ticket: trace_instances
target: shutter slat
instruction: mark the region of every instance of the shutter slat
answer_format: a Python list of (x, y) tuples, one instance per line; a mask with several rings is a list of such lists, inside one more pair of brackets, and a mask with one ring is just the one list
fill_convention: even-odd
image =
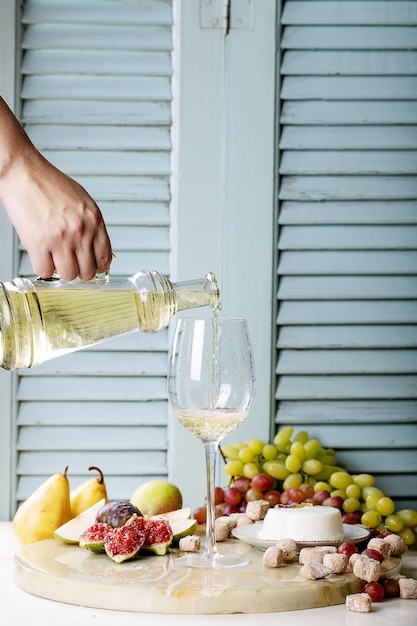
[[(280, 72), (284, 75), (336, 75), (374, 75), (395, 76), (399, 74), (406, 75), (415, 75), (417, 71), (417, 53), (413, 51), (383, 50), (351, 51), (344, 51), (332, 50), (331, 53), (313, 50), (303, 51), (285, 51)], [(414, 41), (414, 49), (417, 45)]]
[(408, 299), (412, 300), (417, 299), (417, 277), (392, 277), (388, 276), (378, 277), (359, 276), (353, 277), (337, 276), (307, 277), (295, 276), (287, 277), (281, 277), (278, 293), (278, 298), (282, 300), (338, 300), (361, 299), (366, 300), (387, 298), (404, 300)]
[(355, 251), (332, 252), (323, 250), (315, 252), (301, 251), (286, 251), (280, 254), (279, 265), (279, 273), (283, 275), (294, 275), (301, 274), (307, 276), (313, 274), (350, 274), (355, 275), (368, 274), (415, 274), (417, 266), (417, 251), (409, 251), (405, 252), (396, 250), (378, 251), (363, 251), (359, 254)]
[(157, 450), (166, 449), (167, 445), (166, 429), (161, 427), (127, 426), (120, 428), (116, 426), (102, 426), (98, 429), (94, 427), (84, 426), (82, 430), (82, 437), (80, 437), (80, 429), (76, 427), (69, 427), (63, 426), (59, 428), (46, 426), (42, 427), (22, 427), (19, 432), (17, 450), (56, 450), (73, 450), (78, 451), (83, 450), (90, 451), (94, 441), (94, 450), (109, 450), (113, 451), (120, 450), (136, 450), (139, 440), (141, 449)]
[(365, 202), (331, 201), (320, 203), (307, 201), (303, 202), (282, 201), (279, 216), (279, 224), (395, 224), (417, 224), (417, 201), (387, 201), (383, 200), (375, 201), (369, 200)]
[(360, 126), (354, 127), (318, 126), (314, 127), (306, 126), (302, 129), (296, 126), (287, 126), (283, 130), (280, 140), (280, 149), (285, 150), (318, 150), (323, 149), (332, 150), (368, 150), (373, 149), (384, 150), (408, 150), (417, 148), (417, 127), (408, 125), (403, 127), (390, 126)]
[[(141, 353), (131, 352), (119, 353), (115, 351), (104, 352), (83, 351), (73, 353), (69, 355), (48, 361), (40, 365), (35, 369), (26, 371), (22, 376), (39, 376), (43, 375), (54, 376), (69, 376), (73, 375), (80, 376), (89, 376), (93, 371), (95, 376), (160, 376), (166, 375), (166, 354), (156, 352), (152, 353), (146, 352)], [(102, 342), (103, 349), (107, 342)]]
[(109, 75), (98, 76), (94, 75), (85, 75), (79, 76), (70, 74), (68, 75), (51, 76), (44, 75), (36, 76), (32, 75), (26, 76), (21, 93), (22, 98), (30, 100), (42, 98), (47, 99), (72, 99), (113, 100), (123, 94), (123, 98), (129, 100), (148, 100), (170, 101), (172, 97), (169, 78), (157, 76), (136, 76), (133, 81), (131, 76)]
[(303, 175), (343, 174), (347, 175), (388, 174), (400, 175), (417, 173), (417, 151), (383, 150), (373, 151), (363, 150), (359, 151), (355, 150), (346, 151), (336, 150), (310, 150), (306, 151), (294, 150), (286, 150), (283, 156), (279, 170), (282, 175)]
[(121, 26), (114, 24), (110, 27), (96, 24), (52, 24), (37, 24), (27, 26), (24, 31), (21, 45), (23, 50), (40, 49), (58, 49), (75, 47), (79, 50), (87, 49), (106, 50), (110, 47), (114, 50), (126, 49), (133, 50), (162, 50), (171, 51), (172, 45), (171, 27), (139, 26), (132, 24)]
[(283, 176), (279, 195), (280, 199), (289, 200), (298, 200), (305, 198), (316, 201), (340, 199), (352, 200), (357, 199), (367, 199), (374, 200), (379, 198), (383, 199), (414, 200), (417, 195), (417, 177), (413, 176), (334, 176)]
[[(405, 77), (399, 76), (386, 77), (372, 76), (360, 77), (340, 76), (322, 77), (324, 76), (302, 76), (298, 77), (290, 76), (283, 77), (281, 97), (289, 101), (285, 103), (284, 110), (293, 106), (290, 100), (300, 100), (323, 99), (340, 101), (367, 100), (375, 101), (373, 105), (376, 109), (375, 115), (379, 112), (392, 107), (393, 111), (406, 109), (406, 103), (393, 102), (389, 101), (415, 99), (417, 95), (417, 78), (409, 76)], [(371, 103), (361, 103), (340, 102), (337, 110), (344, 108), (348, 111), (355, 110), (354, 106), (360, 110)], [(321, 108), (330, 107), (331, 103), (313, 103), (309, 105)]]
[[(26, 24), (47, 22), (52, 24), (59, 23), (86, 24), (112, 24), (172, 25), (172, 13), (170, 4), (160, 0), (141, 2), (133, 2), (122, 3), (117, 0), (106, 0), (105, 11), (101, 1), (85, 0), (81, 3), (62, 0), (58, 3), (52, 3), (47, 0), (33, 0), (25, 3), (22, 19), (22, 23)], [(80, 3), (83, 8), (80, 10)]]
[(42, 97), (35, 100), (30, 100), (25, 102), (22, 118), (22, 122), (32, 124), (36, 123), (41, 124), (49, 123), (54, 124), (76, 124), (83, 127), (89, 125), (101, 124), (126, 126), (145, 125), (169, 125), (171, 120), (170, 102), (118, 100), (114, 98), (112, 102), (101, 100), (98, 108), (96, 99), (86, 100), (55, 100), (51, 98), (45, 101)]
[(134, 175), (141, 176), (169, 176), (171, 171), (169, 152), (125, 151), (109, 150), (98, 151), (90, 150), (83, 153), (78, 151), (53, 151), (45, 150), (44, 154), (46, 158), (59, 168), (74, 177), (78, 175), (115, 175), (130, 176)]
[(344, 226), (333, 225), (323, 226), (306, 225), (304, 226), (285, 226), (280, 229), (279, 244), (279, 249), (285, 250), (294, 249), (325, 249), (369, 250), (376, 249), (390, 249), (415, 250), (417, 239), (417, 226), (407, 225), (348, 225)]
[(310, 324), (324, 325), (333, 324), (388, 324), (392, 323), (405, 324), (417, 324), (417, 302), (410, 300), (380, 300), (370, 301), (345, 300), (320, 302), (312, 300), (308, 301), (280, 301), (277, 321), (279, 325)]
[(59, 380), (54, 378), (54, 384), (46, 377), (33, 376), (21, 377), (17, 394), (18, 401), (38, 401), (42, 400), (61, 401), (72, 401), (76, 400), (83, 401), (120, 401), (145, 401), (167, 399), (166, 381), (164, 377), (156, 378), (149, 377), (83, 376), (72, 376), (60, 376)]
[(93, 151), (98, 150), (149, 151), (164, 150), (168, 152), (171, 148), (169, 128), (139, 127), (141, 126), (127, 127), (100, 125), (83, 127), (77, 126), (48, 124), (45, 128), (38, 125), (25, 124), (25, 130), (39, 150), (43, 152), (47, 150), (80, 150)]
[(380, 49), (383, 40), (385, 49), (412, 49), (416, 47), (417, 37), (417, 28), (412, 26), (369, 26), (365, 27), (339, 26), (287, 26), (281, 41), (281, 49), (315, 49), (338, 50), (336, 49), (353, 50)]
[[(329, 441), (327, 427), (333, 423), (338, 425), (346, 423), (354, 427), (358, 424), (365, 423), (379, 427), (381, 423), (392, 424), (394, 415), (396, 424), (409, 423), (414, 423), (417, 412), (417, 401), (408, 399), (392, 400), (368, 400), (351, 399), (343, 401), (334, 401), (330, 400), (320, 401), (280, 401), (281, 424), (295, 425), (300, 430), (305, 428), (313, 433), (318, 424), (326, 424), (325, 430), (320, 434), (325, 437), (323, 445), (335, 446), (335, 439)], [(341, 446), (344, 439), (340, 438)], [(339, 434), (336, 438), (339, 442)]]
[(134, 402), (120, 401), (116, 403), (100, 401), (83, 402), (71, 401), (60, 402), (50, 401), (40, 401), (38, 402), (20, 402), (17, 422), (19, 426), (37, 425), (58, 427), (63, 426), (84, 426), (87, 422), (91, 426), (112, 426), (116, 423), (120, 426), (132, 425), (137, 426), (167, 426), (167, 401)]
[(59, 75), (64, 76), (72, 74), (82, 75), (89, 74), (96, 76), (113, 74), (135, 76), (139, 74), (145, 76), (169, 76), (172, 72), (169, 52), (146, 52), (140, 51), (98, 50), (80, 51), (54, 50), (52, 56), (50, 50), (38, 50), (36, 51), (28, 51), (25, 55), (21, 70), (24, 75)]
[(417, 7), (414, 0), (390, 2), (375, 2), (371, 0), (361, 0), (359, 8), (358, 3), (350, 0), (338, 0), (334, 2), (301, 0), (287, 0), (284, 5), (281, 24), (316, 24), (320, 25), (327, 24), (333, 24), (338, 25), (343, 24), (360, 25), (396, 25), (403, 24), (407, 26), (417, 24)]
[(171, 196), (170, 191), (169, 179), (166, 177), (155, 177), (143, 176), (139, 177), (131, 176), (89, 176), (77, 175), (76, 180), (82, 184), (96, 201), (107, 200), (122, 201), (136, 201), (138, 200), (162, 202), (169, 201)]
[[(417, 109), (415, 102), (403, 100), (396, 103), (395, 99), (398, 94), (399, 101), (403, 96), (395, 90), (391, 92), (391, 101), (385, 100), (380, 101), (374, 100), (375, 94), (371, 93), (368, 97), (373, 101), (349, 102), (349, 98), (357, 99), (358, 95), (351, 91), (345, 94), (338, 91), (337, 84), (331, 97), (334, 100), (341, 100), (337, 107), (333, 101), (321, 101), (311, 100), (307, 101), (287, 100), (282, 104), (280, 120), (282, 124), (320, 124), (352, 125), (363, 124), (385, 124), (389, 125), (396, 124), (417, 124)], [(361, 98), (365, 97), (361, 93)]]
[(323, 374), (352, 374), (356, 373), (363, 374), (408, 374), (417, 371), (417, 350), (364, 350), (323, 350), (287, 350), (281, 349), (278, 359), (276, 370), (277, 375), (300, 374), (314, 375)]
[[(165, 456), (163, 451), (144, 450), (136, 451), (123, 451), (123, 466), (120, 465), (121, 457), (119, 452), (111, 450), (87, 450), (74, 452), (68, 450), (69, 460), (68, 478), (72, 489), (82, 482), (97, 476), (97, 472), (88, 472), (88, 467), (92, 465), (96, 467), (105, 468), (105, 481), (109, 475), (121, 475), (125, 472), (130, 474), (153, 473), (164, 470)], [(31, 474), (35, 476), (46, 473), (50, 475), (56, 473), (56, 468), (62, 464), (62, 452), (40, 450), (40, 451), (21, 452), (19, 459), (18, 472), (22, 474)]]
[[(377, 376), (367, 375), (349, 375), (339, 376), (335, 375), (319, 376), (283, 376), (278, 379), (277, 398), (282, 399), (309, 399), (313, 400), (334, 399), (347, 399), (351, 397), (353, 389), (356, 399), (372, 399), (376, 398), (387, 399), (401, 399), (405, 397), (412, 399), (417, 398), (416, 375)], [(415, 427), (412, 431), (414, 438), (408, 439), (407, 446), (415, 446)], [(397, 440), (401, 437), (404, 428), (400, 428), (402, 433), (398, 435)], [(339, 432), (338, 438), (342, 437)]]
[(292, 348), (297, 349), (326, 348), (343, 348), (347, 349), (356, 348), (366, 349), (371, 348), (377, 349), (382, 348), (417, 348), (417, 326), (409, 325), (385, 325), (371, 326), (347, 325), (341, 326), (317, 326), (313, 328), (309, 326), (285, 326), (279, 329), (277, 344), (278, 349)]

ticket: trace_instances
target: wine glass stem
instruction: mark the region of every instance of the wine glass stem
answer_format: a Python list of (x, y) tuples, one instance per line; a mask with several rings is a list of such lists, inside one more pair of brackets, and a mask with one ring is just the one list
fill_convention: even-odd
[(218, 442), (208, 442), (204, 444), (206, 460), (207, 484), (207, 503), (206, 526), (206, 553), (210, 556), (215, 556), (217, 553), (215, 534), (215, 474), (218, 446), (219, 446)]

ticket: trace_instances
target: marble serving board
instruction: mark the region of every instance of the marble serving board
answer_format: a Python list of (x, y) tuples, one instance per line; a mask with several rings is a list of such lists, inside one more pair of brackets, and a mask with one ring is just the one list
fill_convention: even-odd
[[(51, 600), (77, 605), (111, 610), (150, 613), (199, 614), (250, 613), (275, 612), (329, 606), (344, 603), (347, 594), (361, 591), (365, 583), (351, 574), (335, 575), (316, 581), (305, 580), (300, 575), (300, 564), (286, 564), (278, 568), (265, 568), (262, 562), (263, 552), (236, 539), (219, 544), (219, 551), (244, 554), (249, 557), (249, 564), (242, 568), (224, 569), (215, 571), (177, 567), (174, 562), (179, 553), (173, 548), (167, 556), (145, 555), (118, 565), (105, 555), (96, 555), (87, 549), (65, 544), (55, 539), (50, 539), (23, 547), (15, 554), (15, 582), (25, 591)], [(401, 559), (395, 558), (385, 562), (384, 574), (390, 575), (400, 571)]]

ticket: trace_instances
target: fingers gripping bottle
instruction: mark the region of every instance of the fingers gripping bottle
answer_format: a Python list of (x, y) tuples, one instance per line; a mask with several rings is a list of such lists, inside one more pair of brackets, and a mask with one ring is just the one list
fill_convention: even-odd
[(216, 277), (210, 272), (202, 279), (173, 283), (155, 271), (142, 270), (128, 278), (112, 277), (101, 275), (90, 281), (73, 280), (69, 282), (56, 278), (31, 281), (25, 278), (15, 278), (12, 282), (0, 283), (0, 366), (8, 370), (25, 367), (33, 367), (45, 361), (127, 333), (138, 331), (153, 333), (165, 328), (177, 311), (197, 307), (210, 306), (213, 310), (220, 309), (220, 296)]

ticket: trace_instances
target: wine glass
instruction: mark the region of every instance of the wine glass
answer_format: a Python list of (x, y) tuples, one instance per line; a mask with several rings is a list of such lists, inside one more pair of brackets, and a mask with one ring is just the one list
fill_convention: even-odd
[(220, 441), (239, 426), (247, 417), (254, 395), (255, 380), (253, 356), (247, 323), (245, 319), (231, 318), (221, 318), (219, 313), (213, 312), (211, 318), (199, 319), (191, 317), (178, 319), (169, 355), (168, 376), (168, 391), (171, 404), (176, 417), (183, 426), (202, 441), (205, 450), (207, 481), (206, 552), (185, 555), (176, 559), (174, 564), (188, 567), (213, 568), (242, 566), (248, 563), (248, 559), (237, 554), (222, 554), (217, 550), (214, 525), (215, 519), (215, 472), (217, 456)]

